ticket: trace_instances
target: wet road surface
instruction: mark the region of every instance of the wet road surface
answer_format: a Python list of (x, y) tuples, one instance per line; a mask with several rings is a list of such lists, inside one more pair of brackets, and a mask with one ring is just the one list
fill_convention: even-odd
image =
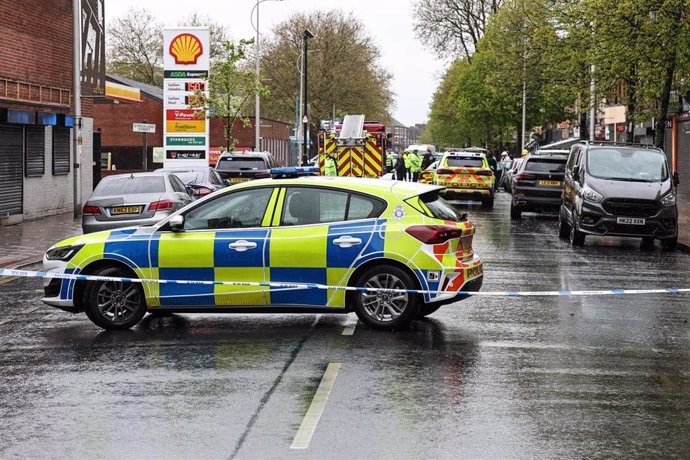
[[(148, 316), (133, 331), (103, 332), (81, 315), (72, 315), (40, 304), (41, 281), (22, 279), (0, 285), (0, 458), (519, 458), (690, 457), (690, 295), (528, 298), (472, 298), (441, 309), (426, 320), (415, 321), (409, 330), (391, 333), (373, 331), (355, 322), (355, 315), (194, 315)], [(637, 240), (588, 238), (583, 248), (573, 248), (557, 238), (557, 219), (525, 213), (519, 222), (508, 219), (508, 195), (499, 194), (493, 211), (469, 205), (470, 217), (478, 228), (474, 246), (485, 262), (484, 290), (539, 290), (690, 287), (689, 256), (681, 252), (641, 251)], [(321, 416), (305, 449), (290, 448), (330, 363), (342, 364), (330, 385)]]

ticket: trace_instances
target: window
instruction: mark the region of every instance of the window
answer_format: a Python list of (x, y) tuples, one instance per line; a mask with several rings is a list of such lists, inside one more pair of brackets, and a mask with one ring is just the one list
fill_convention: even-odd
[(184, 184), (176, 175), (172, 174), (168, 177), (170, 177), (171, 184), (174, 191), (177, 192), (187, 194), (188, 192), (185, 185)]
[(579, 150), (575, 148), (573, 148), (570, 153), (566, 166), (567, 171), (571, 173), (573, 172), (574, 168), (579, 162), (577, 159), (579, 155)]
[(27, 125), (26, 130), (25, 157), (25, 177), (39, 177), (44, 175), (45, 171), (45, 128), (42, 126), (36, 127)]
[(422, 194), (418, 197), (414, 197), (405, 201), (414, 208), (426, 215), (437, 219), (458, 222), (464, 221), (463, 217), (459, 214), (454, 207), (443, 198), (435, 191)]
[(92, 197), (113, 196), (121, 196), (127, 194), (160, 193), (165, 193), (165, 184), (163, 176), (131, 176), (118, 177), (112, 176), (107, 177), (101, 181), (93, 192)]
[(347, 220), (354, 220), (372, 218), (378, 217), (386, 207), (384, 203), (378, 200), (360, 195), (352, 194), (350, 200), (347, 217)]
[(211, 183), (215, 185), (224, 185), (224, 181), (223, 180), (218, 174), (215, 170), (211, 169), (210, 171), (209, 169), (209, 178)]
[(241, 191), (233, 193), (228, 193), (194, 208), (185, 215), (185, 230), (197, 230), (241, 228), (260, 227), (267, 205), (274, 188), (266, 187)]
[(341, 221), (345, 220), (349, 193), (334, 190), (303, 187), (290, 187), (287, 191), (283, 207), (281, 221), (281, 225), (301, 225), (323, 223)]
[(225, 157), (220, 159), (216, 167), (217, 170), (224, 171), (242, 171), (261, 170), (268, 169), (269, 167), (266, 161), (261, 157)]
[(525, 171), (533, 172), (546, 173), (560, 173), (564, 172), (565, 164), (565, 160), (553, 159), (538, 159), (534, 158), (527, 161), (525, 167)]
[(53, 127), (53, 165), (52, 169), (53, 175), (65, 175), (69, 174), (71, 168), (70, 147), (70, 129), (61, 128), (57, 127)]
[(457, 167), (480, 168), (484, 166), (483, 159), (478, 157), (447, 157), (446, 163), (448, 167)]

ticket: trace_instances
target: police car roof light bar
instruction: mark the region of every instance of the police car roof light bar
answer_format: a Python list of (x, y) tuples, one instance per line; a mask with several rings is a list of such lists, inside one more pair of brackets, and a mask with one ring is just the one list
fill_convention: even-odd
[(319, 167), (281, 167), (279, 168), (271, 168), (270, 173), (274, 178), (279, 177), (294, 177), (312, 175), (319, 173)]

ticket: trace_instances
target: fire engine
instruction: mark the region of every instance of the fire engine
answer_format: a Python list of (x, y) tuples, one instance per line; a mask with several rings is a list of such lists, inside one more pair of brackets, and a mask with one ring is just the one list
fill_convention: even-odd
[(334, 125), (330, 130), (321, 132), (318, 137), (319, 169), (323, 176), (325, 159), (328, 153), (334, 152), (338, 170), (338, 176), (363, 177), (374, 178), (383, 176), (385, 170), (386, 148), (389, 142), (385, 131), (385, 125), (381, 123), (365, 121), (364, 115), (348, 115), (343, 118), (343, 123)]

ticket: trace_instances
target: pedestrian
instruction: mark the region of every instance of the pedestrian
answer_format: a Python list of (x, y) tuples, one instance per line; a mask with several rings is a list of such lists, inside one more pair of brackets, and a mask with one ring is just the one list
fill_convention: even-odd
[(427, 149), (423, 159), (421, 167), (423, 171), (424, 170), (430, 166), (433, 162), (433, 157), (431, 151)]
[(392, 152), (386, 152), (386, 158), (385, 162), (386, 166), (386, 173), (391, 173), (393, 169), (393, 156)]
[(421, 164), (422, 166), (422, 160), (417, 153), (411, 153), (409, 156), (411, 179), (414, 182), (418, 182), (420, 173), (422, 169)]
[(337, 176), (337, 163), (333, 152), (329, 152), (326, 157), (324, 161), (324, 172), (325, 176)]
[(409, 181), (411, 180), (410, 163), (410, 159), (412, 154), (409, 150), (405, 150), (403, 154), (404, 161), (405, 167), (405, 179), (403, 180)]
[(405, 157), (406, 153), (404, 150), (397, 158), (395, 167), (396, 173), (396, 180), (402, 181), (406, 180), (406, 169), (405, 162), (406, 164)]

